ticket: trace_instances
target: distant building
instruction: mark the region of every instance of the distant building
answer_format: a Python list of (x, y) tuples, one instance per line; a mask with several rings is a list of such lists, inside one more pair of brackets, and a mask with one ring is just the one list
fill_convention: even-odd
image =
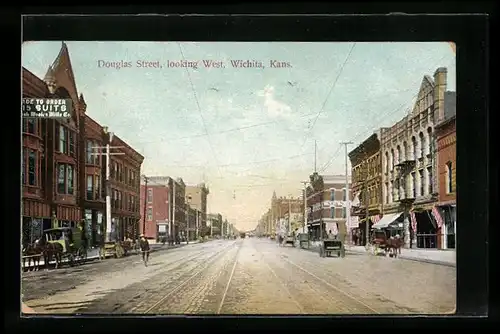
[(199, 223), (201, 229), (207, 226), (207, 198), (210, 193), (208, 187), (203, 183), (196, 185), (186, 185), (186, 195), (190, 200), (190, 204), (189, 202), (190, 207), (200, 212)]
[[(307, 228), (310, 235), (313, 240), (318, 240), (323, 236), (324, 238), (330, 229), (334, 234), (338, 229), (338, 224), (346, 224), (347, 216), (347, 211), (348, 201), (352, 199), (352, 191), (349, 191), (349, 197), (346, 191), (346, 179), (345, 175), (320, 175), (314, 172), (310, 177), (310, 181), (311, 185), (307, 188)], [(349, 189), (351, 182), (349, 177)]]

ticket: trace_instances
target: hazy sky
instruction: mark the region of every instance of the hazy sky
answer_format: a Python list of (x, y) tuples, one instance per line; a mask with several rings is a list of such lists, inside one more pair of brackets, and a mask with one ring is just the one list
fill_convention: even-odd
[[(317, 167), (324, 174), (345, 174), (344, 152), (338, 143), (349, 139), (357, 145), (380, 126), (389, 126), (403, 116), (411, 108), (424, 75), (432, 75), (437, 67), (448, 67), (448, 90), (455, 90), (455, 55), (448, 43), (251, 43), (67, 42), (78, 91), (85, 96), (88, 114), (102, 125), (106, 125), (145, 157), (143, 173), (150, 176), (162, 175), (182, 178), (189, 184), (204, 181), (210, 186), (209, 211), (219, 212), (242, 229), (252, 229), (269, 205), (273, 189), (278, 196), (299, 195), (302, 182), (314, 169), (314, 141), (317, 141)], [(42, 78), (60, 50), (61, 42), (32, 42), (23, 44), (22, 65)], [(234, 68), (231, 61), (246, 60), (261, 62), (265, 68)], [(168, 68), (167, 62), (198, 61), (198, 68)], [(162, 68), (138, 68), (137, 61), (157, 61)], [(131, 62), (132, 67), (106, 68), (103, 62)], [(205, 68), (203, 60), (223, 61), (223, 68)], [(271, 60), (290, 63), (290, 68), (271, 68)]]

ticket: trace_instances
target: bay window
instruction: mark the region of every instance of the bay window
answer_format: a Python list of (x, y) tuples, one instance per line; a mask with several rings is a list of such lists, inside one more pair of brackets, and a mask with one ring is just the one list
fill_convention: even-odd
[(57, 167), (57, 194), (65, 194), (74, 195), (74, 166), (69, 164), (59, 163)]
[(22, 154), (22, 179), (23, 185), (36, 186), (38, 185), (38, 170), (39, 166), (38, 159), (38, 155), (37, 151), (30, 149), (23, 149)]
[(76, 141), (76, 136), (74, 132), (63, 125), (59, 125), (59, 128), (56, 132), (57, 151), (64, 154), (72, 156), (76, 156), (76, 147), (75, 149)]
[(87, 175), (87, 185), (86, 196), (87, 200), (93, 200), (93, 176), (91, 175)]

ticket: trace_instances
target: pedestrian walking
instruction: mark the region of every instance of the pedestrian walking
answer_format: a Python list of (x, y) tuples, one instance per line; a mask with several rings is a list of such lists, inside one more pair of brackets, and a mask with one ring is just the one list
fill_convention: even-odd
[(144, 262), (147, 267), (147, 264), (149, 257), (150, 248), (148, 240), (145, 238), (144, 234), (141, 234), (139, 244), (140, 242), (140, 247), (142, 255), (142, 259)]

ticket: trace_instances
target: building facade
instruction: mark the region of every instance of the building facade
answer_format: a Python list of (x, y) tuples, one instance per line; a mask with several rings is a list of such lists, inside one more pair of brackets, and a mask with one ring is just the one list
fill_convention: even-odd
[(365, 245), (367, 240), (366, 225), (368, 222), (369, 231), (373, 225), (379, 221), (383, 212), (382, 187), (382, 166), (380, 138), (382, 129), (373, 134), (352, 151), (348, 154), (352, 168), (352, 192), (354, 196), (353, 203), (351, 207), (351, 216), (355, 219), (351, 219), (351, 222), (356, 222), (350, 225), (353, 233), (359, 236), (357, 239), (361, 245)]
[[(310, 186), (307, 187), (306, 195), (307, 201), (306, 207), (307, 219), (307, 230), (312, 240), (319, 240), (326, 237), (327, 233), (331, 230), (335, 235), (339, 229), (338, 224), (346, 224), (347, 218), (347, 210), (350, 200), (352, 200), (352, 191), (346, 192), (346, 179), (345, 175), (320, 175), (314, 172), (310, 177)], [(351, 181), (349, 177), (349, 189)]]
[(290, 214), (299, 214), (303, 213), (304, 209), (304, 203), (301, 198), (285, 197), (277, 197), (276, 192), (273, 192), (273, 195), (271, 199), (271, 207), (270, 228), (270, 233), (276, 233), (279, 229), (280, 224), (285, 220), (286, 215)]
[(213, 236), (221, 236), (222, 234), (222, 228), (223, 222), (222, 215), (218, 213), (211, 213), (207, 215), (208, 217), (208, 222), (210, 226), (210, 234)]
[[(181, 178), (176, 179), (166, 176), (156, 176), (152, 177), (148, 177), (148, 183), (146, 187), (144, 180), (141, 181), (140, 192), (140, 212), (141, 216), (140, 223), (142, 232), (148, 239), (158, 239), (159, 236), (168, 236), (180, 239), (187, 234), (187, 230), (186, 217), (187, 219), (185, 184)], [(144, 218), (146, 219), (145, 224), (145, 229), (143, 229), (144, 223)], [(147, 188), (146, 199), (144, 196)]]
[(437, 141), (438, 170), (439, 210), (443, 220), (443, 224), (437, 229), (438, 237), (437, 243), (439, 249), (454, 249), (456, 240), (455, 236), (456, 234), (456, 121), (455, 92), (446, 92), (445, 97), (445, 113), (443, 118), (439, 120), (435, 126), (435, 130)]
[(209, 188), (203, 183), (196, 185), (186, 185), (186, 196), (191, 199), (189, 205), (195, 210), (199, 213), (199, 224), (200, 230), (204, 230), (207, 226), (207, 201), (209, 193)]
[(382, 178), (384, 215), (389, 214), (399, 217), (403, 217), (403, 230), (406, 247), (437, 248), (437, 227), (432, 208), (437, 204), (436, 159), (436, 143), (434, 129), (435, 122), (444, 112), (444, 98), (447, 82), (447, 68), (438, 68), (434, 74), (434, 78), (425, 75), (423, 79), (412, 111), (391, 127), (382, 129), (381, 135), (382, 157)]
[(62, 43), (60, 52), (42, 80), (26, 69), (22, 69), (23, 97), (55, 98), (72, 99), (72, 114), (70, 118), (61, 120), (51, 119), (37, 119), (23, 118), (22, 184), (23, 188), (22, 208), (23, 222), (23, 241), (30, 241), (39, 236), (43, 230), (52, 227), (67, 226), (76, 227), (82, 218), (79, 195), (80, 189), (78, 178), (81, 167), (79, 159), (79, 123), (84, 112), (84, 107), (78, 95), (68, 51), (66, 44)]

